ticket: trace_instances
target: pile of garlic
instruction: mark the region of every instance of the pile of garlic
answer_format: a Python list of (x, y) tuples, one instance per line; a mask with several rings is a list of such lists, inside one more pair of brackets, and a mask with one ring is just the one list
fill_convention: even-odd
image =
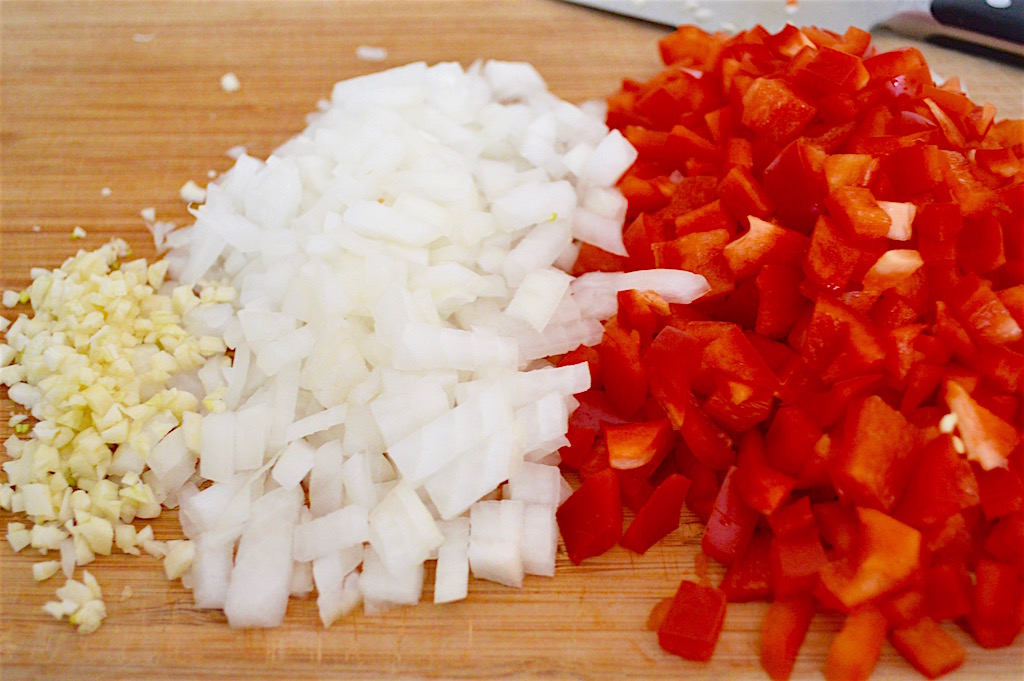
[[(137, 554), (142, 550), (164, 560), (167, 574), (181, 576), (194, 554), (187, 542), (156, 542), (151, 527), (136, 530), (132, 520), (158, 517), (162, 504), (174, 506), (166, 491), (179, 488), (181, 481), (165, 480), (145, 464), (152, 447), (177, 426), (198, 425), (199, 398), (205, 394), (195, 372), (210, 357), (225, 353), (221, 338), (190, 336), (182, 319), (192, 311), (233, 298), (230, 288), (205, 287), (202, 300), (190, 287), (180, 286), (167, 293), (159, 293), (167, 271), (167, 262), (121, 261), (131, 253), (126, 242), (117, 239), (93, 251), (81, 251), (56, 270), (32, 269), (32, 283), (24, 293), (7, 292), (3, 299), (8, 308), (27, 301), (35, 315), (21, 314), (7, 330), (0, 348), (0, 377), (12, 401), (24, 407), (36, 421), (31, 427), (24, 413), (11, 418), (16, 433), (4, 443), (9, 460), (2, 465), (7, 481), (0, 485), (0, 508), (25, 514), (31, 524), (12, 522), (7, 527), (7, 539), (16, 552), (30, 546), (43, 554), (59, 550), (60, 562), (45, 561), (33, 572), (38, 580), (49, 578), (60, 568), (70, 580), (75, 568), (114, 551)], [(78, 609), (49, 608), (54, 616), (73, 615)], [(100, 621), (90, 615), (84, 630), (94, 629)], [(87, 612), (100, 613), (101, 607), (92, 605)]]

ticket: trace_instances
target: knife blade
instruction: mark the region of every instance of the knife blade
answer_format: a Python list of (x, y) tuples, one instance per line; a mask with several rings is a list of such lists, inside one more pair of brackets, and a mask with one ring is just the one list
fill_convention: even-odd
[(1024, 58), (1024, 0), (799, 0), (795, 1), (779, 0), (566, 0), (571, 3), (673, 27), (685, 24), (694, 24), (710, 31), (722, 30), (730, 33), (760, 25), (774, 33), (787, 24), (812, 25), (842, 33), (851, 25), (866, 29), (882, 26), (917, 39), (948, 43), (969, 43)]

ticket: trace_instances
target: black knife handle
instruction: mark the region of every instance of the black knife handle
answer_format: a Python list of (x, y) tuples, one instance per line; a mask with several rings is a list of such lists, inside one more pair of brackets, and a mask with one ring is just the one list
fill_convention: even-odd
[(951, 26), (1024, 45), (1024, 0), (932, 0), (931, 12), (936, 21), (947, 26)]

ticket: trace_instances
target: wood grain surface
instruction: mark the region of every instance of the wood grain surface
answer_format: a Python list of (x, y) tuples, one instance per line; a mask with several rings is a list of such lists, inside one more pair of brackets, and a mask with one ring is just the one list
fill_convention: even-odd
[[(208, 171), (223, 172), (233, 163), (223, 152), (239, 143), (261, 158), (304, 126), (304, 117), (338, 80), (411, 61), (527, 60), (536, 65), (555, 93), (574, 102), (606, 96), (626, 77), (650, 77), (658, 68), (656, 41), (667, 29), (580, 9), (551, 0), (513, 1), (426, 0), (398, 2), (0, 2), (0, 288), (20, 288), (28, 282), (30, 266), (53, 268), (79, 247), (95, 248), (113, 236), (126, 237), (139, 255), (153, 255), (152, 245), (138, 212), (151, 205), (161, 220), (190, 221), (177, 189), (189, 178), (205, 185)], [(268, 631), (232, 631), (220, 613), (194, 610), (187, 590), (165, 580), (154, 558), (114, 555), (88, 566), (104, 587), (110, 616), (96, 635), (82, 636), (40, 611), (62, 579), (35, 584), (29, 567), (41, 557), (0, 545), (0, 679), (286, 679), (394, 677), (553, 678), (765, 678), (757, 663), (762, 604), (731, 606), (713, 661), (693, 664), (662, 652), (644, 623), (653, 604), (672, 593), (681, 578), (704, 576), (717, 584), (722, 568), (700, 563), (700, 524), (691, 519), (643, 558), (618, 548), (577, 568), (560, 555), (555, 579), (530, 577), (520, 591), (473, 581), (467, 601), (441, 607), (427, 603), (374, 616), (354, 615), (325, 630), (318, 621), (314, 599), (291, 602), (284, 627)], [(922, 46), (936, 73), (960, 76), (974, 99), (992, 101), (1004, 116), (1020, 116), (1024, 107), (1021, 70), (929, 46)], [(961, 630), (950, 629), (969, 649), (967, 664), (950, 679), (1019, 679), (1024, 677), (1023, 646), (983, 652)], [(793, 678), (820, 678), (825, 651), (838, 621), (821, 615), (815, 619)], [(887, 644), (875, 679), (920, 679)], [(359, 45), (385, 47), (389, 55), (382, 64), (357, 60)], [(176, 518), (169, 512), (154, 524), (158, 539), (177, 536)], [(241, 90), (226, 94), (218, 81), (229, 70), (241, 80)], [(11, 403), (3, 399), (0, 439), (8, 437)], [(908, 41), (887, 33), (876, 38), (886, 49)], [(84, 242), (69, 239), (75, 225), (88, 231)], [(0, 512), (0, 529), (16, 517)]]

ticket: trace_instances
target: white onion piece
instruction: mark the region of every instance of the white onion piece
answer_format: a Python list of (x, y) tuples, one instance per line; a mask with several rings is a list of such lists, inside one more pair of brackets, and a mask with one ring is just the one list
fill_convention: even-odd
[(472, 505), (470, 519), (470, 537), (468, 553), (471, 571), (475, 577), (511, 586), (521, 586), (525, 574), (520, 545), (523, 524), (524, 504), (518, 501), (482, 501)]
[(193, 597), (197, 608), (205, 609), (224, 608), (233, 565), (234, 551), (234, 542), (219, 539), (212, 534), (202, 534), (196, 540), (196, 551), (191, 570)]
[(294, 560), (302, 562), (311, 561), (326, 555), (354, 546), (360, 546), (369, 539), (368, 513), (365, 509), (356, 505), (350, 505), (320, 517), (298, 525), (295, 529), (293, 548)]
[(449, 410), (389, 448), (388, 455), (405, 479), (417, 485), (478, 444), (496, 431), (508, 428), (512, 423), (514, 416), (503, 391), (495, 384), (472, 396), (464, 402)]
[(442, 542), (443, 538), (434, 519), (414, 490), (406, 481), (400, 480), (369, 515), (369, 543), (392, 572), (413, 564), (422, 564)]
[(572, 292), (584, 313), (589, 317), (600, 319), (606, 319), (614, 315), (617, 308), (616, 294), (620, 291), (628, 290), (653, 291), (670, 303), (690, 303), (711, 290), (706, 281), (701, 275), (680, 270), (664, 269), (629, 271), (627, 272), (589, 272), (575, 279), (571, 285)]
[(518, 473), (510, 478), (508, 482), (509, 499), (521, 501), (527, 504), (557, 507), (560, 502), (562, 477), (557, 467), (526, 462)]
[(160, 480), (161, 488), (169, 492), (177, 490), (195, 473), (197, 458), (186, 445), (183, 429), (177, 428), (164, 437), (151, 451), (147, 459), (147, 464)]
[(342, 508), (344, 501), (344, 484), (343, 467), (345, 460), (344, 454), (341, 444), (336, 441), (331, 441), (322, 445), (315, 451), (313, 465), (309, 474), (309, 508), (313, 517), (320, 517)]
[(468, 591), (469, 561), (468, 557), (470, 518), (458, 517), (444, 521), (439, 524), (444, 540), (438, 551), (434, 584), (434, 603), (445, 603), (457, 601), (466, 598)]
[(261, 402), (235, 412), (235, 426), (233, 451), (234, 455), (233, 463), (235, 471), (247, 471), (257, 469), (263, 465), (266, 452), (267, 424), (268, 420), (266, 403)]
[(571, 282), (571, 277), (563, 272), (553, 269), (540, 269), (529, 273), (524, 278), (506, 309), (506, 314), (526, 322), (538, 332), (542, 332), (552, 318)]
[(316, 449), (304, 440), (296, 440), (288, 445), (272, 468), (271, 474), (274, 480), (286, 490), (294, 490), (314, 466)]
[(306, 437), (344, 423), (347, 412), (347, 404), (341, 404), (323, 410), (292, 423), (286, 430), (286, 439), (290, 441)]
[(277, 627), (283, 620), (289, 596), (293, 563), (291, 552), (294, 528), (302, 504), (298, 490), (288, 490), (281, 488), (268, 493), (254, 503), (252, 513), (240, 540), (224, 603), (224, 611), (231, 627)]
[(206, 415), (202, 423), (200, 462), (200, 473), (205, 479), (217, 482), (224, 482), (230, 479), (235, 472), (234, 455), (234, 444), (235, 414), (230, 412), (224, 413), (213, 413)]
[(395, 604), (414, 605), (419, 601), (422, 591), (424, 575), (424, 566), (422, 562), (415, 562), (390, 566), (371, 548), (367, 549), (364, 555), (362, 570), (359, 581), (359, 588), (367, 604), (374, 603), (379, 611)]
[(618, 130), (612, 130), (595, 148), (582, 171), (581, 180), (590, 185), (609, 187), (615, 184), (621, 176), (633, 163), (638, 156), (637, 152), (622, 135)]
[(525, 574), (554, 577), (559, 532), (555, 517), (548, 505), (527, 504), (524, 508), (519, 548)]

